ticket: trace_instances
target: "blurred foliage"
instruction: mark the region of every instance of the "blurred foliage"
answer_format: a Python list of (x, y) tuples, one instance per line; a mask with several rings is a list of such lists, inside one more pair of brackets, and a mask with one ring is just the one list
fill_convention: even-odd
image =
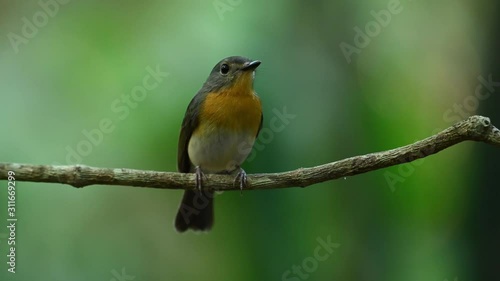
[[(486, 62), (499, 54), (491, 49), (496, 1), (329, 1), (107, 1), (68, 1), (0, 1), (0, 161), (42, 164), (72, 164), (76, 162), (96, 166), (175, 171), (178, 133), (185, 109), (215, 63), (232, 54), (262, 60), (254, 85), (264, 104), (265, 128), (278, 109), (295, 115), (281, 132), (276, 132), (244, 167), (248, 173), (276, 172), (321, 164), (351, 156), (389, 149), (421, 139), (447, 127), (455, 121), (477, 113), (497, 118), (492, 123), (499, 125), (497, 93), (473, 103), (479, 76), (500, 80)], [(216, 224), (210, 234), (177, 234), (172, 225), (182, 191), (99, 186), (76, 189), (61, 185), (18, 182), (17, 274), (6, 272), (6, 239), (0, 240), (0, 280), (117, 280), (123, 269), (134, 280), (452, 280), (475, 280), (485, 269), (473, 262), (486, 253), (477, 250), (498, 251), (498, 242), (492, 249), (480, 246), (482, 234), (498, 230), (499, 221), (476, 220), (481, 203), (480, 187), (493, 187), (493, 172), (482, 177), (480, 186), (477, 180), (486, 169), (486, 157), (499, 158), (498, 151), (483, 144), (464, 143), (418, 162), (300, 189), (224, 193), (216, 198)], [(307, 266), (321, 238), (341, 244), (329, 256), (306, 275), (283, 274), (297, 266)], [(148, 67), (170, 74), (132, 106), (124, 101), (148, 74)], [(110, 120), (114, 130), (103, 135), (78, 162), (67, 155), (89, 140), (86, 135), (98, 129), (102, 120)], [(1, 190), (0, 222), (6, 222), (6, 191)], [(357, 50), (347, 57), (340, 44), (348, 44)], [(129, 108), (126, 116), (116, 111), (115, 103)], [(398, 182), (387, 181), (388, 173), (400, 177)], [(36, 31), (30, 30), (23, 18), (35, 25)], [(383, 13), (397, 6), (400, 13)], [(40, 3), (53, 3), (44, 9)]]

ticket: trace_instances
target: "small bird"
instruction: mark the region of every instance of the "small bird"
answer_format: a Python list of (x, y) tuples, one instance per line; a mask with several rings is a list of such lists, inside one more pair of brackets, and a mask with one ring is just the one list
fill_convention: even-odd
[(179, 173), (196, 173), (196, 184), (198, 191), (185, 190), (184, 195), (175, 220), (175, 227), (180, 233), (189, 229), (203, 231), (210, 230), (214, 222), (213, 199), (214, 195), (213, 191), (202, 191), (202, 181), (204, 173), (217, 174), (237, 174), (235, 180), (239, 182), (241, 190), (246, 184), (247, 176), (241, 165), (245, 160), (250, 152), (262, 126), (263, 118), (261, 102), (253, 88), (253, 84), (256, 68), (262, 63), (257, 60), (252, 60), (239, 56), (232, 56), (224, 59), (215, 65), (205, 83), (188, 105), (182, 124), (179, 139), (177, 164)]

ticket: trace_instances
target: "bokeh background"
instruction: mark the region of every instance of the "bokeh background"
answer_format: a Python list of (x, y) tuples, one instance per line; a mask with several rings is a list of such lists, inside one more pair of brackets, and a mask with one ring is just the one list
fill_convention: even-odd
[[(268, 139), (260, 140), (261, 147), (244, 166), (248, 173), (276, 172), (317, 165), (356, 155), (394, 148), (428, 136), (476, 113), (490, 117), (495, 125), (500, 125), (498, 84), (475, 93), (482, 78), (500, 82), (498, 31), (498, 1), (423, 1), (262, 1), (230, 0), (210, 1), (39, 1), (0, 1), (0, 161), (41, 164), (75, 164), (167, 171), (176, 171), (177, 137), (186, 106), (207, 77), (213, 65), (226, 56), (241, 55), (261, 60), (254, 85), (264, 104), (265, 128), (278, 111), (295, 115)], [(0, 280), (10, 280), (352, 280), (491, 280), (498, 273), (500, 242), (498, 165), (500, 150), (485, 144), (466, 142), (417, 162), (303, 188), (223, 193), (216, 198), (216, 221), (212, 232), (204, 234), (177, 234), (172, 223), (183, 191), (93, 185), (79, 190), (65, 185), (17, 182), (17, 274), (7, 273), (6, 227), (0, 227)], [(124, 101), (148, 74), (148, 66), (169, 74), (136, 102)], [(88, 140), (84, 133), (98, 129), (103, 119), (110, 119), (114, 129), (78, 156), (67, 156)], [(320, 245), (318, 238), (341, 244), (311, 270), (315, 249)], [(6, 181), (1, 181), (0, 222), (6, 224)], [(291, 271), (301, 265), (302, 275)]]

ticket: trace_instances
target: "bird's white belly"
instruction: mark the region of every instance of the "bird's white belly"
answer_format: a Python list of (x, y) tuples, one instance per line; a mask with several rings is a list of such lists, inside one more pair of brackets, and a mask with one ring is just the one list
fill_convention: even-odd
[(192, 164), (195, 166), (200, 166), (202, 171), (210, 173), (231, 172), (238, 168), (245, 160), (251, 151), (255, 140), (255, 133), (250, 131), (237, 133), (226, 130), (218, 130), (218, 133), (213, 132), (210, 134), (201, 136), (193, 134), (190, 139), (188, 146), (188, 154)]

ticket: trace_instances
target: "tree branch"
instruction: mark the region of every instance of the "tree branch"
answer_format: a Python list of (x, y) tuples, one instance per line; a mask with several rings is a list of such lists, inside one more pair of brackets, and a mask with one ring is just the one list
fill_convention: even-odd
[[(472, 116), (467, 119), (459, 122), (435, 135), (409, 145), (386, 151), (357, 156), (310, 168), (301, 168), (288, 172), (249, 175), (246, 189), (266, 189), (283, 188), (299, 186), (304, 187), (318, 183), (363, 173), (380, 169), (426, 157), (461, 142), (469, 140), (483, 142), (500, 147), (500, 131), (490, 123), (489, 118), (481, 116)], [(25, 181), (67, 184), (76, 187), (82, 187), (90, 185), (113, 185), (145, 187), (167, 189), (180, 189), (191, 190), (195, 188), (195, 178), (194, 174), (137, 170), (120, 168), (99, 168), (82, 165), (64, 166), (38, 165), (11, 163), (0, 163), (0, 180), (8, 180), (8, 171), (14, 171), (16, 181)], [(207, 189), (220, 190), (239, 190), (239, 185), (234, 183), (234, 176), (224, 175), (207, 175), (203, 180), (203, 187)]]

